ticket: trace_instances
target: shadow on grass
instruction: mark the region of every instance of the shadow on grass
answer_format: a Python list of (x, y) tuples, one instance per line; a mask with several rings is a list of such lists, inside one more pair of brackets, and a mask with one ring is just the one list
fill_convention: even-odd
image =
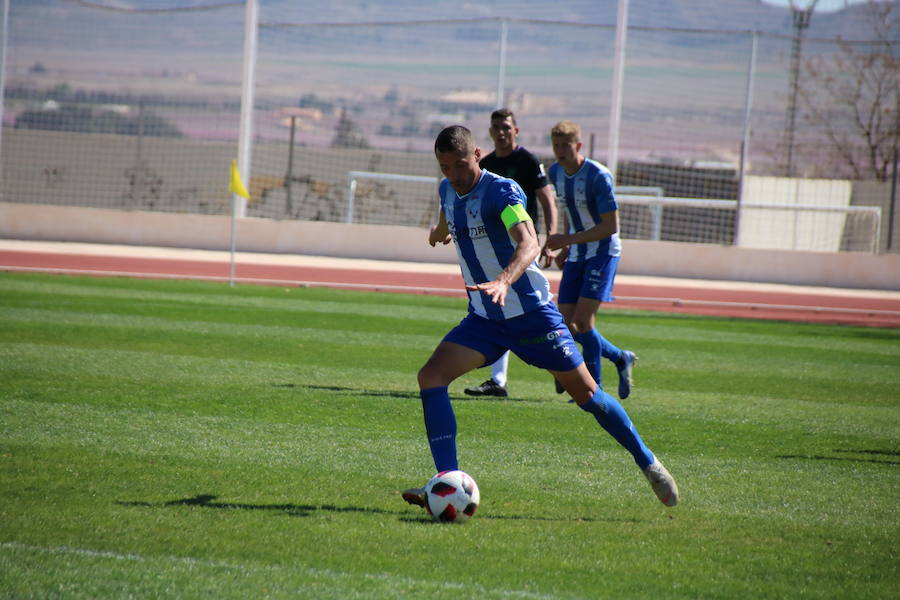
[(397, 391), (388, 390), (380, 391), (338, 386), (330, 386), (302, 385), (290, 383), (277, 383), (272, 386), (281, 389), (287, 389), (302, 388), (306, 389), (333, 392), (347, 394), (351, 393), (358, 396), (379, 397), (405, 398), (420, 399), (419, 392)]
[(375, 508), (348, 506), (324, 505), (309, 505), (288, 503), (280, 504), (261, 504), (216, 502), (217, 495), (202, 494), (192, 497), (160, 503), (136, 501), (119, 501), (115, 503), (124, 506), (154, 508), (160, 508), (184, 506), (194, 506), (206, 508), (232, 510), (249, 510), (283, 512), (291, 516), (308, 516), (313, 513), (321, 511), (340, 513), (403, 514), (398, 511), (388, 511)]
[[(303, 385), (291, 383), (276, 383), (271, 386), (280, 389), (292, 389), (299, 388), (339, 393), (346, 395), (351, 394), (358, 397), (393, 398), (406, 398), (419, 400), (420, 396), (418, 391), (393, 391), (389, 390), (377, 391), (366, 389), (337, 386)], [(514, 402), (527, 400), (523, 398), (505, 397), (505, 398), (479, 397), (451, 394), (451, 399), (455, 401), (466, 400), (487, 400), (510, 401)]]
[[(862, 458), (846, 456), (803, 455), (795, 454), (793, 455), (779, 455), (774, 458), (783, 459), (796, 459), (847, 462), (864, 463), (870, 463), (886, 465), (900, 465), (900, 461), (874, 458)], [(888, 450), (858, 449), (835, 449), (834, 452), (844, 454), (857, 454), (873, 456), (900, 457), (900, 451)]]
[[(413, 517), (408, 510), (396, 511), (367, 507), (324, 505), (308, 505), (288, 503), (278, 504), (260, 504), (216, 502), (217, 495), (201, 494), (193, 497), (164, 502), (116, 501), (119, 506), (151, 508), (166, 508), (187, 506), (226, 510), (246, 510), (282, 512), (290, 516), (304, 517), (320, 511), (339, 513), (364, 513), (390, 515), (397, 515), (399, 521), (410, 523), (440, 524), (423, 512)], [(481, 520), (550, 522), (574, 522), (595, 523), (599, 522), (620, 523), (639, 523), (639, 519), (629, 518), (605, 518), (581, 517), (563, 518), (517, 515), (501, 515), (478, 513), (477, 518)]]

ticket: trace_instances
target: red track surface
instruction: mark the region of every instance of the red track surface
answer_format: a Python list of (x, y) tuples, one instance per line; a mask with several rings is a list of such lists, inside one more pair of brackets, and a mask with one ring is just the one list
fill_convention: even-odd
[[(733, 317), (771, 319), (900, 328), (900, 294), (808, 288), (793, 291), (787, 286), (760, 286), (752, 284), (716, 285), (705, 286), (695, 281), (680, 283), (668, 279), (664, 285), (630, 282), (628, 277), (621, 277), (616, 284), (616, 302), (609, 308), (636, 309)], [(457, 273), (427, 272), (427, 265), (416, 271), (377, 269), (367, 270), (351, 268), (238, 262), (235, 269), (236, 282), (289, 286), (324, 286), (454, 296), (463, 296), (462, 279)], [(0, 271), (34, 271), (105, 276), (118, 275), (139, 277), (229, 280), (230, 268), (227, 261), (99, 255), (9, 250), (0, 250)]]

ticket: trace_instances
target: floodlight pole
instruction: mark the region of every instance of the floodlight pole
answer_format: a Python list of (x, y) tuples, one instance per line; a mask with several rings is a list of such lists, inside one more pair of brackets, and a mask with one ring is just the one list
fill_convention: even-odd
[(791, 4), (794, 32), (792, 44), (790, 79), (790, 93), (784, 137), (784, 143), (786, 155), (785, 170), (785, 176), (792, 177), (794, 168), (793, 159), (794, 139), (799, 81), (802, 46), (802, 41), (805, 30), (809, 27), (812, 14), (814, 10), (818, 0), (807, 0), (805, 8), (795, 6), (793, 0)]

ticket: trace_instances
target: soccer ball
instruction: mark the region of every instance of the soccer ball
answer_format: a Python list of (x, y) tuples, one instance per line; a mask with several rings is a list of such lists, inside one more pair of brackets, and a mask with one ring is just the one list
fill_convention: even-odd
[(480, 492), (475, 480), (465, 472), (458, 470), (438, 472), (425, 486), (426, 510), (435, 520), (443, 522), (454, 522), (461, 523), (472, 517), (480, 504)]

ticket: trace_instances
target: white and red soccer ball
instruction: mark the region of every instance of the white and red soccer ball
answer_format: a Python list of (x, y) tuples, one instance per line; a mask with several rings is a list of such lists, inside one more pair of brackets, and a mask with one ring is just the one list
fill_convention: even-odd
[(475, 514), (480, 502), (480, 491), (474, 479), (465, 472), (457, 470), (438, 472), (425, 486), (426, 510), (436, 521), (463, 523)]

